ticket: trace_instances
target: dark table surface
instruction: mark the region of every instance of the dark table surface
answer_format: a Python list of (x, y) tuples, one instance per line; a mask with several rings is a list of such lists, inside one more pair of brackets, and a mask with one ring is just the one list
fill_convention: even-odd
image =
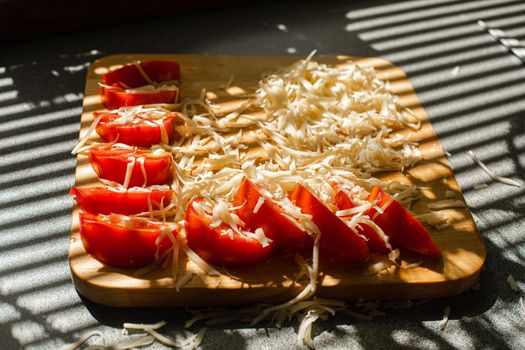
[[(317, 348), (329, 349), (392, 348), (434, 349), (449, 348), (482, 349), (525, 348), (525, 310), (521, 311), (519, 301), (525, 286), (525, 189), (495, 183), (475, 165), (466, 153), (471, 149), (498, 174), (525, 182), (525, 66), (477, 26), (476, 21), (481, 19), (519, 39), (525, 40), (525, 3), (521, 1), (475, 1), (426, 0), (387, 2), (383, 1), (263, 2), (205, 10), (168, 17), (56, 35), (43, 39), (0, 45), (0, 349), (39, 349), (56, 348), (91, 330), (102, 330), (108, 343), (121, 339), (122, 322), (151, 322), (166, 320), (165, 335), (184, 335), (183, 325), (189, 313), (176, 309), (118, 309), (98, 306), (80, 297), (72, 284), (67, 260), (72, 201), (67, 193), (74, 180), (75, 158), (69, 153), (77, 141), (86, 69), (90, 62), (102, 56), (118, 53), (144, 53), (264, 55), (306, 55), (315, 48), (322, 55), (378, 56), (390, 60), (407, 72), (445, 149), (488, 250), (486, 265), (481, 273), (479, 289), (458, 296), (432, 301), (411, 309), (388, 309), (385, 316), (370, 322), (357, 320), (341, 314), (315, 324), (313, 331)], [(242, 322), (209, 328), (202, 349), (287, 349), (295, 347), (296, 322), (278, 329), (270, 325), (251, 327)], [(450, 322), (441, 330), (443, 309), (451, 305)], [(506, 281), (509, 274), (514, 276), (521, 291), (513, 292)], [(477, 189), (481, 183), (487, 183), (487, 188)]]

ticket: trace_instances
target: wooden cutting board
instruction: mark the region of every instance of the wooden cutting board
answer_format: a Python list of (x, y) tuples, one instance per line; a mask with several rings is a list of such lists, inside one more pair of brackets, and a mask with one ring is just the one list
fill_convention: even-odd
[[(193, 306), (236, 305), (263, 302), (275, 303), (287, 300), (299, 293), (304, 286), (292, 280), (298, 269), (291, 254), (276, 256), (264, 263), (253, 267), (221, 270), (224, 274), (218, 277), (207, 276), (203, 281), (196, 276), (177, 293), (169, 270), (158, 269), (138, 278), (134, 269), (124, 269), (105, 266), (89, 256), (84, 249), (79, 236), (78, 207), (74, 206), (69, 259), (74, 283), (79, 292), (90, 300), (104, 305), (141, 307), (156, 306)], [(443, 254), (442, 260), (424, 261), (421, 266), (409, 269), (391, 268), (386, 274), (370, 275), (366, 266), (339, 266), (329, 263), (321, 263), (322, 279), (317, 296), (345, 300), (356, 300), (362, 298), (370, 300), (433, 298), (458, 294), (475, 284), (485, 259), (485, 247), (467, 207), (443, 210), (452, 224), (442, 231), (428, 229)], [(95, 61), (88, 70), (82, 116), (80, 137), (84, 135), (93, 120), (92, 111), (103, 110), (98, 93), (97, 84), (103, 74), (124, 64), (139, 60), (173, 60), (182, 64), (181, 98), (198, 98), (203, 88), (218, 95), (217, 101), (241, 101), (234, 95), (252, 90), (264, 75), (286, 66), (301, 58), (295, 57), (212, 56), (174, 55), (139, 55), (108, 56)], [(411, 208), (416, 214), (426, 212), (427, 202), (445, 198), (445, 191), (453, 191), (456, 199), (464, 199), (429, 120), (404, 72), (385, 60), (375, 58), (357, 59), (360, 65), (376, 67), (381, 79), (390, 81), (394, 92), (401, 96), (402, 104), (411, 108), (422, 122), (422, 128), (416, 132), (406, 130), (412, 141), (419, 142), (424, 160), (404, 174), (390, 173), (378, 177), (384, 181), (397, 180), (422, 186), (422, 197)], [(76, 186), (87, 186), (97, 184), (96, 176), (89, 164), (86, 156), (78, 155), (76, 172)], [(322, 62), (338, 65), (344, 64), (350, 57), (317, 58)], [(224, 87), (233, 74), (235, 87), (227, 93)], [(402, 253), (403, 260), (410, 263), (421, 259)], [(193, 263), (181, 264), (181, 269), (195, 270)]]

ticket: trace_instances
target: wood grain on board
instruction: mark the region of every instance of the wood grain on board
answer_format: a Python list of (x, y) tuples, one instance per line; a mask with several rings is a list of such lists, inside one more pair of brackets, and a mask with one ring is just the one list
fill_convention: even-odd
[[(258, 302), (279, 303), (294, 296), (305, 286), (292, 281), (298, 269), (291, 253), (273, 257), (267, 262), (252, 267), (229, 269), (218, 277), (206, 276), (203, 281), (196, 276), (177, 293), (169, 269), (158, 269), (139, 277), (134, 275), (137, 270), (108, 267), (89, 256), (84, 249), (78, 231), (78, 207), (74, 206), (69, 257), (73, 280), (78, 291), (92, 301), (109, 306), (200, 306), (249, 304)], [(476, 282), (485, 258), (485, 247), (467, 207), (443, 210), (452, 224), (442, 231), (428, 229), (444, 256), (437, 261), (423, 260), (422, 266), (403, 270), (394, 266), (386, 273), (370, 276), (366, 266), (342, 266), (326, 262), (321, 264), (321, 287), (318, 291), (317, 296), (345, 300), (356, 300), (362, 298), (371, 300), (432, 298), (458, 294), (469, 288)], [(262, 77), (296, 61), (299, 57), (205, 56), (183, 55), (116, 55), (102, 58), (94, 62), (88, 71), (80, 133), (81, 138), (93, 120), (92, 111), (103, 110), (98, 93), (98, 84), (102, 74), (119, 66), (137, 60), (151, 60), (156, 59), (175, 60), (181, 64), (181, 98), (198, 98), (203, 88), (217, 96), (215, 103), (234, 100), (237, 106), (245, 92), (252, 92)], [(421, 186), (423, 198), (416, 201), (411, 208), (416, 214), (426, 212), (428, 202), (445, 198), (446, 191), (453, 191), (456, 199), (464, 199), (429, 120), (404, 72), (386, 61), (377, 58), (355, 59), (362, 65), (376, 67), (381, 79), (389, 80), (395, 93), (401, 96), (402, 105), (409, 107), (423, 123), (419, 131), (403, 131), (412, 141), (419, 142), (424, 160), (404, 173), (390, 173), (377, 176), (384, 181), (396, 180)], [(88, 163), (87, 156), (79, 155), (76, 173), (76, 186), (97, 185), (96, 175)], [(329, 58), (317, 58), (320, 62), (343, 66), (349, 57), (338, 56)], [(403, 253), (402, 258), (407, 262), (419, 261), (418, 257)], [(191, 262), (181, 264), (181, 270), (197, 270)], [(234, 76), (233, 88), (226, 93), (224, 86)]]

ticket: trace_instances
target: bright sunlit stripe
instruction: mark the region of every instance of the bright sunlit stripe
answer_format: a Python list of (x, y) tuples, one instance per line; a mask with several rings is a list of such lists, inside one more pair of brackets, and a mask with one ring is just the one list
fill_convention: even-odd
[[(490, 60), (495, 62), (502, 61), (500, 65), (492, 64), (487, 64), (490, 62), (483, 62), (479, 65), (475, 64), (466, 65), (462, 74), (462, 78), (474, 77), (466, 81), (460, 82), (444, 87), (437, 88), (422, 92), (418, 94), (419, 98), (426, 103), (449, 97), (452, 98), (460, 94), (482, 90), (483, 88), (488, 89), (497, 85), (502, 84), (521, 83), (525, 78), (525, 71), (517, 69), (511, 70), (507, 72), (499, 72), (498, 70), (507, 66), (516, 66), (508, 64), (511, 60), (505, 58), (501, 59)], [(431, 86), (435, 84), (450, 82), (453, 78), (449, 68), (435, 73), (425, 77), (426, 79), (417, 78), (421, 83), (418, 87)]]
[[(520, 37), (525, 36), (525, 24), (524, 22), (524, 26), (520, 28), (512, 29), (505, 30), (506, 33), (511, 37), (515, 38), (520, 39)], [(525, 40), (523, 39), (521, 39), (521, 43), (525, 46)]]
[(69, 123), (58, 126), (51, 128), (39, 130), (35, 128), (37, 130), (23, 130), (27, 132), (22, 133), (20, 132), (13, 136), (3, 138), (0, 146), (0, 150), (6, 148), (10, 148), (14, 146), (22, 147), (25, 145), (48, 140), (52, 138), (63, 136), (78, 132), (80, 128), (79, 121), (74, 121)]
[(417, 1), (409, 1), (382, 4), (379, 6), (356, 10), (352, 10), (346, 14), (346, 17), (350, 19), (360, 19), (364, 17), (373, 16), (395, 12), (420, 8), (428, 6), (432, 6), (437, 4), (448, 3), (458, 1), (456, 0), (421, 0)]
[[(26, 112), (34, 109), (35, 107), (34, 103), (30, 103), (24, 102), (26, 103), (22, 103), (1, 107), (0, 108), (0, 117), (8, 115)], [(1, 123), (1, 118), (0, 121)]]
[[(14, 202), (19, 202), (22, 200), (27, 200), (26, 206), (31, 207), (34, 203), (33, 197), (38, 196), (47, 195), (45, 200), (49, 201), (49, 199), (54, 198), (58, 201), (60, 196), (64, 196), (69, 190), (69, 183), (71, 180), (71, 175), (66, 175), (64, 176), (54, 176), (44, 180), (38, 181), (32, 181), (29, 183), (20, 182), (21, 184), (17, 186), (12, 186), (6, 189), (0, 189), (0, 204), (5, 205)], [(0, 215), (1, 218), (4, 215)]]
[(23, 118), (11, 120), (11, 121), (0, 124), (0, 132), (3, 132), (13, 130), (30, 126), (37, 130), (39, 124), (46, 123), (66, 118), (73, 116), (78, 115), (79, 118), (77, 124), (81, 123), (80, 122), (80, 116), (82, 112), (82, 107), (73, 107), (75, 108), (70, 108), (51, 112), (47, 113), (39, 114), (32, 116), (28, 116)]
[[(44, 238), (52, 239), (65, 234), (65, 232), (69, 232), (70, 226), (70, 222), (62, 217), (50, 217), (52, 218), (43, 219), (36, 221), (29, 220), (15, 227), (2, 230), (2, 234), (0, 234), (0, 248), (5, 249), (9, 249), (15, 245), (28, 244), (35, 240), (40, 240)], [(24, 232), (24, 235), (20, 235), (20, 232)]]
[(52, 99), (53, 103), (56, 104), (61, 104), (74, 102), (82, 100), (84, 94), (80, 93), (69, 93), (62, 96), (59, 96)]
[(5, 78), (0, 78), (0, 88), (3, 87), (5, 87), (13, 85), (14, 83), (13, 79), (9, 77)]
[(404, 61), (419, 59), (423, 57), (429, 57), (431, 58), (448, 53), (455, 53), (459, 50), (465, 51), (471, 47), (485, 45), (494, 45), (494, 40), (488, 35), (482, 35), (471, 37), (448, 41), (443, 43), (433, 44), (399, 51), (395, 51), (389, 54), (382, 56), (386, 59), (397, 63), (398, 64)]
[(66, 343), (62, 338), (58, 338), (50, 339), (47, 338), (42, 340), (28, 344), (25, 346), (25, 350), (42, 350), (57, 349), (61, 349)]
[[(440, 135), (442, 134), (451, 133), (458, 134), (466, 130), (471, 130), (477, 127), (475, 125), (491, 122), (497, 122), (521, 112), (525, 112), (525, 96), (524, 98), (493, 107), (483, 109), (483, 113), (477, 112), (462, 114), (460, 117), (454, 118), (454, 124), (447, 120), (443, 121), (436, 120), (432, 122), (432, 126)], [(525, 148), (525, 138), (518, 138), (516, 141), (523, 140), (523, 145)], [(520, 146), (520, 143), (515, 146)]]
[(15, 99), (18, 97), (18, 91), (14, 90), (10, 91), (0, 93), (0, 102), (3, 102)]
[(71, 279), (69, 266), (66, 261), (62, 261), (53, 263), (46, 264), (18, 272), (0, 276), (0, 295), (9, 295), (30, 290), (36, 290), (59, 282), (70, 283)]
[[(48, 174), (59, 172), (73, 172), (76, 163), (74, 158), (47, 163), (44, 165), (40, 164), (36, 164), (33, 166), (29, 166), (26, 168), (2, 174), (0, 174), (0, 199), (4, 189), (3, 184), (15, 182), (18, 183), (23, 184), (24, 180), (28, 178), (34, 179), (36, 177)], [(30, 183), (37, 187), (39, 182), (32, 181)], [(60, 178), (62, 182), (66, 178)]]
[[(513, 143), (515, 148), (525, 149), (525, 137), (516, 137), (518, 138), (514, 138)], [(524, 158), (523, 161), (524, 165), (525, 164), (525, 152), (524, 152), (518, 156), (521, 158)], [(521, 109), (520, 111), (522, 111)]]
[(0, 261), (3, 261), (0, 265), (0, 272), (8, 271), (22, 267), (37, 264), (51, 259), (55, 259), (61, 257), (65, 259), (67, 256), (67, 252), (63, 248), (67, 240), (63, 238), (51, 239), (45, 242), (40, 242), (36, 244), (29, 244), (20, 248), (0, 252)]
[[(423, 60), (412, 63), (409, 63), (403, 66), (404, 71), (412, 77), (413, 76), (417, 77), (417, 73), (423, 71), (445, 66), (448, 67), (449, 71), (452, 71), (451, 67), (458, 65), (461, 67), (464, 61), (470, 61), (474, 60), (478, 62), (482, 62), (488, 58), (485, 57), (497, 55), (501, 56), (506, 55), (506, 51), (497, 45), (491, 45), (491, 46), (474, 49), (463, 52), (449, 54)], [(462, 76), (461, 71), (458, 76)]]
[(20, 319), (21, 315), (19, 311), (12, 305), (4, 302), (0, 302), (0, 325), (9, 323)]
[(445, 29), (448, 27), (454, 27), (463, 24), (470, 24), (482, 34), (482, 30), (478, 27), (477, 22), (480, 18), (484, 19), (501, 15), (511, 15), (518, 11), (522, 11), (525, 9), (525, 5), (515, 5), (515, 6), (492, 9), (489, 11), (482, 11), (466, 14), (459, 14), (452, 16), (441, 18), (422, 20), (424, 21), (417, 21), (406, 24), (400, 24), (395, 26), (395, 30), (391, 27), (372, 30), (365, 32), (359, 33), (359, 37), (364, 41), (385, 40), (392, 36), (400, 36), (404, 34), (408, 36), (412, 35), (421, 31), (427, 31)]
[(46, 319), (51, 328), (64, 333), (72, 332), (77, 330), (86, 328), (92, 326), (98, 325), (100, 323), (88, 312), (86, 312), (84, 305), (79, 306), (70, 308), (49, 314)]
[[(451, 101), (444, 101), (443, 103), (431, 105), (425, 108), (429, 114), (433, 117), (432, 122), (436, 121), (442, 118), (448, 119), (451, 115), (459, 113), (467, 113), (474, 108), (485, 107), (489, 107), (501, 101), (511, 100), (514, 98), (524, 98), (525, 91), (514, 86), (499, 88), (498, 93), (494, 93), (494, 91), (488, 91), (475, 94), (471, 94), (465, 97)], [(487, 131), (489, 135), (491, 131)]]
[(14, 323), (11, 327), (11, 333), (12, 337), (16, 339), (21, 345), (25, 345), (31, 343), (48, 338), (48, 335), (43, 325), (33, 321), (29, 320), (26, 320)]
[(17, 152), (13, 152), (7, 155), (3, 155), (0, 158), (0, 167), (7, 166), (11, 166), (15, 167), (17, 163), (28, 161), (34, 161), (34, 165), (40, 164), (39, 159), (47, 157), (70, 154), (70, 152), (73, 148), (77, 142), (76, 140), (69, 140), (67, 141), (59, 142), (43, 147), (37, 152), (29, 152), (26, 150), (19, 151)]
[(0, 226), (7, 226), (30, 220), (34, 220), (35, 216), (39, 216), (46, 217), (55, 215), (57, 216), (61, 213), (71, 209), (71, 204), (70, 200), (57, 200), (50, 202), (48, 198), (43, 200), (34, 201), (29, 204), (26, 203), (21, 205), (11, 206), (9, 211), (0, 215)]
[(428, 43), (445, 39), (449, 39), (467, 34), (482, 35), (487, 35), (480, 31), (478, 26), (474, 24), (468, 24), (466, 25), (437, 30), (420, 34), (415, 34), (373, 43), (375, 49), (383, 51), (396, 48), (397, 49), (409, 46)]
[(511, 29), (507, 29), (504, 27), (509, 27), (519, 25), (521, 24), (525, 24), (525, 15), (520, 15), (516, 16), (515, 14), (511, 14), (510, 16), (502, 18), (490, 19), (484, 19), (484, 22), (490, 27), (505, 29), (505, 32), (509, 33), (507, 32)]
[[(482, 18), (510, 13), (514, 13), (523, 9), (523, 5), (519, 5), (488, 9), (472, 12), (460, 13), (463, 11), (476, 9), (480, 9), (485, 7), (498, 6), (506, 3), (517, 2), (521, 2), (521, 0), (501, 0), (496, 4), (491, 0), (483, 0), (473, 2), (442, 6), (435, 8), (412, 11), (395, 15), (387, 15), (375, 18), (351, 23), (346, 26), (346, 31), (360, 31), (372, 28), (389, 26), (389, 32), (380, 31), (388, 35), (396, 35), (404, 33), (402, 30), (398, 33), (398, 29), (411, 27), (413, 31), (421, 30), (424, 28), (429, 29), (435, 27), (468, 22)], [(366, 33), (361, 33), (363, 39), (368, 40), (373, 37), (377, 38), (382, 36), (378, 35), (376, 31), (371, 31), (377, 34)], [(432, 19), (447, 14), (451, 15), (444, 18)], [(415, 23), (422, 24), (426, 27), (416, 26)], [(402, 24), (395, 27), (395, 31), (392, 27), (397, 24)]]
[[(80, 299), (72, 286), (65, 284), (57, 287), (48, 288), (22, 295), (16, 299), (16, 305), (21, 308), (28, 310), (31, 314), (36, 315), (46, 313), (80, 304)], [(55, 298), (58, 294), (61, 298)], [(53, 303), (49, 301), (53, 299)]]
[(437, 350), (441, 347), (434, 341), (418, 334), (408, 330), (400, 329), (398, 330), (393, 330), (391, 335), (393, 342), (398, 344), (404, 348), (422, 349), (429, 350)]
[(510, 127), (509, 123), (506, 121), (495, 123), (493, 123), (487, 126), (473, 128), (467, 131), (463, 130), (460, 138), (456, 135), (444, 136), (440, 136), (440, 141), (447, 150), (455, 155), (457, 150), (461, 150), (468, 149), (470, 146), (483, 143), (485, 144), (491, 144), (494, 148), (494, 143), (503, 140), (508, 135)]

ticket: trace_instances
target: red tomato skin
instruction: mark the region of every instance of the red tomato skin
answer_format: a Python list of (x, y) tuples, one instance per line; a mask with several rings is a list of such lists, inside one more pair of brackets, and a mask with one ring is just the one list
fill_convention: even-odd
[[(136, 158), (141, 157), (145, 157), (144, 166), (146, 172), (147, 180), (145, 186), (160, 185), (171, 183), (172, 179), (172, 166), (173, 160), (171, 154), (167, 153), (162, 155), (152, 155), (152, 152), (143, 150), (132, 151), (130, 150), (109, 150), (97, 148), (92, 148), (89, 152), (89, 161), (95, 171), (100, 178), (116, 182), (120, 184), (124, 183), (126, 171), (128, 163), (128, 157), (134, 154)], [(144, 177), (142, 173), (141, 166), (138, 162), (135, 162), (130, 180), (129, 187), (144, 186)]]
[(113, 191), (105, 187), (96, 187), (82, 188), (72, 187), (69, 194), (74, 195), (80, 208), (85, 212), (93, 214), (101, 214), (105, 215), (114, 214), (131, 215), (149, 211), (148, 202), (149, 197), (153, 210), (159, 210), (161, 201), (165, 207), (171, 200), (173, 196), (173, 190), (162, 191), (136, 192)]
[(225, 266), (242, 266), (258, 264), (267, 260), (274, 250), (274, 245), (272, 241), (268, 246), (264, 247), (255, 239), (247, 238), (236, 235), (232, 239), (227, 235), (222, 233), (227, 227), (222, 227), (214, 228), (210, 226), (211, 222), (208, 218), (200, 215), (193, 207), (193, 202), (203, 200), (200, 198), (195, 198), (189, 204), (186, 213), (186, 222), (185, 222), (187, 241), (190, 248), (196, 252), (201, 258), (210, 263)]
[(282, 209), (270, 199), (266, 199), (255, 214), (254, 210), (261, 196), (258, 186), (246, 178), (244, 178), (232, 202), (234, 207), (241, 207), (236, 210), (236, 213), (245, 224), (245, 228), (253, 232), (258, 228), (262, 228), (266, 236), (274, 241), (278, 244), (287, 247), (297, 249), (313, 247), (313, 239), (282, 214)]
[(355, 207), (356, 205), (348, 195), (343, 191), (337, 190), (337, 188), (335, 188), (337, 192), (336, 193), (335, 198), (336, 206), (337, 206), (339, 210), (350, 209)]
[(160, 90), (156, 92), (126, 92), (122, 89), (118, 88), (110, 88), (102, 86), (100, 88), (100, 93), (102, 97), (102, 103), (107, 109), (112, 110), (122, 107), (154, 104), (167, 103), (178, 103), (180, 99), (178, 90)]
[(330, 253), (349, 260), (360, 263), (369, 259), (370, 255), (368, 248), (363, 239), (349, 228), (344, 222), (333, 213), (313, 194), (305, 187), (298, 183), (290, 195), (290, 200), (300, 207), (303, 213), (312, 215), (313, 221), (318, 227), (321, 233), (320, 244), (320, 253)]
[[(160, 82), (174, 80), (180, 80), (180, 65), (173, 61), (161, 61), (157, 60), (155, 61), (145, 61), (139, 63), (144, 72), (150, 77), (150, 79), (156, 82)], [(103, 83), (110, 86), (119, 86), (120, 81), (131, 88), (136, 88), (148, 84), (148, 83), (133, 64), (129, 64), (103, 75)]]
[[(369, 226), (365, 224), (360, 224), (357, 228), (359, 234), (367, 238), (366, 244), (371, 252), (375, 252), (383, 254), (388, 254), (390, 251), (385, 242), (377, 232)], [(356, 205), (346, 193), (342, 191), (338, 191), (335, 196), (335, 200), (338, 210), (344, 210), (354, 208)]]
[(155, 261), (155, 254), (159, 248), (159, 256), (172, 246), (171, 241), (167, 235), (160, 244), (160, 249), (155, 243), (161, 232), (160, 227), (144, 228), (129, 228), (119, 225), (100, 221), (97, 216), (87, 213), (80, 213), (80, 236), (85, 249), (94, 258), (105, 264), (117, 267), (132, 268), (137, 268), (147, 266)]
[[(375, 209), (371, 209), (369, 215), (373, 220), (390, 238), (390, 242), (396, 246), (418, 253), (426, 257), (433, 258), (438, 258), (442, 255), (440, 251), (425, 228), (412, 214), (397, 201), (393, 200), (385, 210), (383, 214), (379, 214)], [(374, 186), (371, 191), (368, 197), (368, 201), (377, 201), (377, 205), (381, 207), (390, 199), (390, 195), (378, 186)]]
[[(148, 148), (154, 145), (162, 143), (161, 128), (159, 125), (152, 125), (144, 123), (114, 124), (110, 123), (119, 116), (116, 114), (101, 112), (94, 112), (94, 118), (97, 118), (101, 114), (105, 114), (96, 127), (97, 134), (107, 142), (112, 142), (117, 141), (128, 145)], [(173, 141), (175, 116), (171, 116), (163, 119), (163, 123), (169, 142)]]
[[(164, 103), (177, 103), (180, 99), (179, 92), (174, 90), (161, 90), (157, 92), (137, 92), (129, 93), (124, 91), (120, 82), (131, 88), (135, 88), (149, 84), (134, 65), (130, 64), (122, 67), (112, 72), (103, 75), (103, 80), (104, 84), (113, 88), (101, 87), (101, 95), (104, 106), (109, 109), (116, 109), (125, 106), (129, 106)], [(171, 61), (146, 61), (139, 64), (152, 81), (160, 83), (165, 81), (180, 80), (180, 67), (178, 63)]]

